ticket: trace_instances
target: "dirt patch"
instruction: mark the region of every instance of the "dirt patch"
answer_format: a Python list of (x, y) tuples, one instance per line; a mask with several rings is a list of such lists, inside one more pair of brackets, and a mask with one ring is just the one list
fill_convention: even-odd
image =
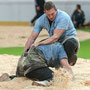
[[(86, 60), (84, 59), (78, 58), (77, 63), (73, 68), (72, 66), (73, 73), (74, 71), (75, 79), (76, 80), (71, 80), (71, 76), (66, 72), (62, 69), (58, 70), (58, 71), (54, 69), (52, 69), (55, 73), (54, 82), (51, 83), (53, 84), (49, 87), (48, 87), (32, 86), (32, 80), (26, 79), (28, 78), (19, 77), (21, 78), (16, 78), (10, 81), (2, 82), (0, 82), (0, 90), (89, 90), (90, 88), (90, 68), (89, 70), (90, 64), (90, 60)], [(17, 63), (19, 58), (19, 56), (7, 55), (0, 55), (0, 75), (2, 75), (4, 73), (9, 73), (9, 75), (15, 75)]]
[[(0, 26), (0, 47), (10, 47), (21, 46), (25, 46), (25, 44), (33, 29), (33, 27), (25, 26)], [(77, 31), (78, 35), (77, 33), (77, 38), (78, 36), (79, 40), (83, 40), (90, 39), (90, 33), (81, 31)], [(39, 36), (37, 40), (35, 41), (39, 41), (43, 39), (48, 37), (48, 34), (46, 30), (42, 30), (42, 31)]]
[(90, 86), (90, 81), (85, 81), (84, 84), (86, 86)]
[[(0, 47), (10, 47), (21, 46), (25, 46), (25, 44), (33, 29), (33, 27), (25, 26), (0, 26)], [(39, 41), (40, 40), (48, 37), (48, 34), (46, 30), (42, 30), (42, 31), (39, 36), (37, 40), (35, 41)]]

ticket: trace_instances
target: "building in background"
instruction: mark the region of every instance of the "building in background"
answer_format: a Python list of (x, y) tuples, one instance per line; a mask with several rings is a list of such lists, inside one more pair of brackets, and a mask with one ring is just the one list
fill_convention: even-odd
[[(35, 14), (34, 0), (0, 0), (0, 25), (2, 21), (3, 22), (28, 22), (32, 19)], [(67, 12), (71, 17), (72, 13), (74, 10), (77, 4), (80, 4), (81, 5), (83, 10), (85, 13), (86, 22), (90, 22), (90, 11), (89, 13), (90, 9), (89, 11), (90, 7), (90, 0), (45, 0), (48, 1), (53, 1), (55, 3), (56, 7)]]

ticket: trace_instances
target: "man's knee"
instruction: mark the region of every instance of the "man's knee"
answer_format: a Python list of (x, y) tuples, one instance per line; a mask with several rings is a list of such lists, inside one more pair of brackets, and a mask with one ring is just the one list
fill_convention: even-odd
[(72, 64), (72, 66), (75, 65), (75, 64), (77, 60), (77, 55), (76, 55), (78, 51), (79, 47), (79, 43), (76, 39), (72, 38), (67, 40), (66, 41), (63, 45), (64, 45), (64, 48), (68, 57), (68, 60), (69, 64)]
[(42, 67), (44, 68), (39, 68), (30, 72), (25, 75), (27, 78), (41, 80), (39, 81), (46, 80), (52, 80), (53, 76), (53, 71), (51, 70), (47, 67)]
[(68, 39), (63, 45), (64, 45), (64, 48), (66, 52), (68, 57), (70, 57), (74, 54), (77, 54), (78, 50), (79, 46), (78, 48), (78, 44), (77, 40), (73, 39), (75, 38), (70, 38), (72, 39)]

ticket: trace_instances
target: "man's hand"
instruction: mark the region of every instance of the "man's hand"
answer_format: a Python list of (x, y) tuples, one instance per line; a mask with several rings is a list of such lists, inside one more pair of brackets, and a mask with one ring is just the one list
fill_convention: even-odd
[(63, 58), (60, 63), (61, 63), (62, 67), (66, 69), (70, 74), (72, 78), (73, 81), (75, 78), (72, 70), (69, 64), (67, 59), (65, 58)]
[(73, 24), (76, 24), (78, 22), (74, 21)]
[(33, 44), (32, 43), (31, 47), (34, 46), (36, 47), (40, 45), (40, 42), (37, 42)]
[(27, 49), (27, 50), (23, 52), (23, 56), (25, 56), (26, 57), (30, 48)]
[(37, 11), (40, 11), (40, 7), (38, 6), (36, 7)]

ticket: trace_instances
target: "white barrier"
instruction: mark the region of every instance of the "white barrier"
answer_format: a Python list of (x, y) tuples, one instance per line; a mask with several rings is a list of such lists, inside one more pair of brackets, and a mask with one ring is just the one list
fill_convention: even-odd
[[(26, 21), (26, 22), (31, 20), (34, 16), (35, 15), (35, 11), (34, 0), (0, 0), (0, 21)], [(90, 9), (89, 11), (90, 7), (90, 1), (88, 0), (61, 0), (63, 1), (57, 0), (52, 0), (56, 5), (56, 7), (60, 9), (66, 11), (71, 17), (72, 12), (75, 10), (76, 6), (76, 4), (80, 4), (81, 5), (83, 10), (84, 10), (87, 23), (88, 22), (90, 22)]]

